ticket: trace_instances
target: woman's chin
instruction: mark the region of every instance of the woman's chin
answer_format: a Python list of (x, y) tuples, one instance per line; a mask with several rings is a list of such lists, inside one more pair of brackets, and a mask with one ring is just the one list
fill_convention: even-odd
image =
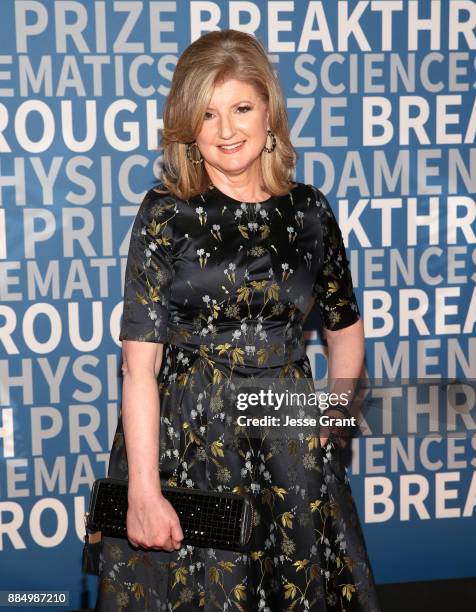
[(245, 171), (253, 166), (254, 164), (259, 162), (259, 156), (253, 159), (239, 159), (238, 156), (235, 158), (230, 157), (230, 159), (222, 159), (226, 156), (221, 156), (220, 160), (213, 160), (212, 165), (218, 168), (225, 173), (229, 173), (238, 174)]

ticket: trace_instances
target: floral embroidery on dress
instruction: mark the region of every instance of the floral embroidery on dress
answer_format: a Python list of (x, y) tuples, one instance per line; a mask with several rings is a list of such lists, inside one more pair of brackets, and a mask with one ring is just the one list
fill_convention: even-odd
[[(307, 434), (290, 432), (280, 437), (251, 435), (233, 421), (230, 408), (242, 380), (259, 382), (262, 377), (286, 383), (291, 391), (304, 383), (312, 387), (312, 373), (303, 338), (303, 319), (310, 299), (315, 296), (325, 328), (338, 329), (355, 323), (359, 313), (340, 231), (326, 197), (314, 186), (297, 183), (289, 193), (255, 204), (240, 202), (213, 188), (187, 201), (150, 190), (142, 202), (133, 226), (126, 272), (124, 307), (120, 338), (166, 343), (157, 382), (160, 396), (160, 475), (166, 485), (249, 493), (256, 509), (250, 552), (240, 553), (184, 545), (176, 552), (134, 550), (125, 539), (103, 538), (100, 585), (97, 610), (175, 610), (292, 612), (379, 612), (373, 576), (349, 482), (337, 448), (331, 440), (321, 449), (318, 429)], [(127, 460), (120, 414), (109, 463), (109, 476), (127, 479)]]

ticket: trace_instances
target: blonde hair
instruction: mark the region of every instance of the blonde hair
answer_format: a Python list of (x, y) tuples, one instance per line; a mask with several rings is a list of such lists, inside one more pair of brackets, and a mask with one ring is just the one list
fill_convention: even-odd
[(163, 120), (164, 124), (160, 143), (164, 157), (162, 181), (167, 189), (182, 199), (187, 199), (205, 190), (211, 182), (203, 163), (193, 164), (187, 159), (187, 146), (194, 141), (201, 129), (204, 115), (216, 84), (224, 79), (233, 78), (251, 84), (267, 103), (269, 112), (269, 127), (276, 137), (276, 147), (272, 153), (262, 152), (261, 157), (261, 173), (263, 180), (262, 188), (272, 195), (285, 195), (292, 188), (291, 177), (294, 171), (297, 156), (290, 139), (286, 106), (279, 82), (268, 59), (263, 45), (252, 35), (231, 29), (206, 33), (187, 48), (180, 57), (173, 76), (170, 92), (165, 103)]

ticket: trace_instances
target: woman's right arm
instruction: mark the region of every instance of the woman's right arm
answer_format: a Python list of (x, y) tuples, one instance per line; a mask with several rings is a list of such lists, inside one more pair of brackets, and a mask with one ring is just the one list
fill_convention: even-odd
[(169, 551), (180, 548), (183, 535), (178, 516), (172, 506), (162, 494), (160, 485), (159, 462), (160, 404), (157, 381), (157, 376), (160, 370), (164, 345), (160, 343), (123, 340), (122, 347), (123, 358), (122, 417), (128, 465), (128, 499), (127, 532), (131, 544), (148, 548), (162, 548)]

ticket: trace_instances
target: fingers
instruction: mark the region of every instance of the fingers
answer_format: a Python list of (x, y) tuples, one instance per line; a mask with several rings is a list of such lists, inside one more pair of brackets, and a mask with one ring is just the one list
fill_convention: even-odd
[(340, 448), (344, 448), (347, 445), (351, 432), (350, 428), (347, 426), (327, 425), (323, 425), (320, 430), (320, 436), (321, 446), (325, 446), (330, 438), (336, 446), (337, 444)]
[(179, 522), (169, 522), (170, 529), (167, 535), (160, 535), (155, 538), (137, 537), (131, 537), (128, 533), (128, 540), (133, 547), (138, 547), (147, 549), (162, 550), (169, 552), (180, 549), (184, 536)]
[[(177, 549), (180, 548), (181, 541), (176, 540), (174, 537), (171, 529), (165, 541), (159, 543), (158, 548), (164, 549), (168, 552), (172, 552)], [(172, 524), (169, 525), (172, 527)]]
[(175, 549), (179, 549), (184, 536), (179, 522), (174, 522), (173, 524), (172, 522), (171, 537), (172, 541)]
[(320, 443), (322, 448), (324, 448), (329, 440), (334, 441), (332, 442), (336, 443), (342, 448), (346, 447), (348, 443), (348, 438), (338, 434), (334, 433), (336, 432), (331, 432), (331, 434), (327, 436), (320, 437)]
[(168, 552), (172, 552), (176, 549), (172, 541), (172, 539), (169, 534), (165, 541), (161, 542), (156, 546), (152, 547), (155, 549), (164, 550)]
[[(130, 544), (135, 548), (139, 548), (155, 550), (163, 550), (168, 552), (172, 552), (177, 549), (170, 536), (168, 538), (153, 542), (144, 540), (140, 542), (132, 539), (128, 537)], [(180, 548), (180, 545), (177, 547)]]
[(341, 448), (345, 448), (346, 447), (348, 443), (348, 439), (347, 438), (339, 437), (338, 439), (339, 445), (340, 443)]

